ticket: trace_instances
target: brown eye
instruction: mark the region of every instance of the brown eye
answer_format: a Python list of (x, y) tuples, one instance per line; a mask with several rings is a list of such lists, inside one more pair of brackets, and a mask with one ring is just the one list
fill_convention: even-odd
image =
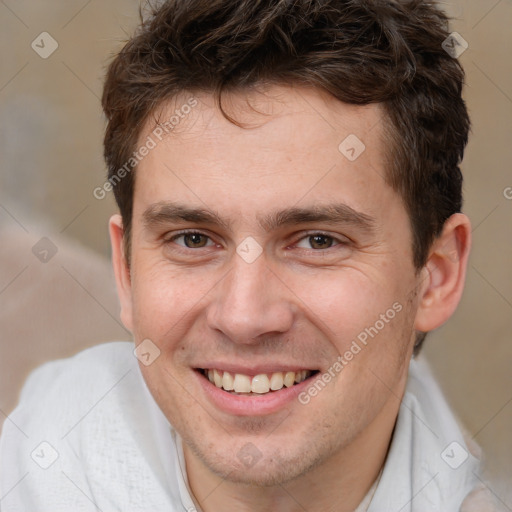
[(187, 248), (193, 248), (191, 249), (209, 247), (215, 245), (208, 235), (198, 232), (190, 232), (188, 233), (182, 233), (174, 236), (167, 241), (167, 243), (173, 243), (180, 246)]
[(189, 248), (201, 248), (206, 246), (208, 242), (208, 237), (202, 234), (198, 233), (191, 233), (182, 235), (183, 239), (184, 245)]
[(326, 235), (319, 234), (315, 235), (309, 236), (308, 240), (310, 245), (313, 249), (327, 249), (333, 246), (333, 238)]

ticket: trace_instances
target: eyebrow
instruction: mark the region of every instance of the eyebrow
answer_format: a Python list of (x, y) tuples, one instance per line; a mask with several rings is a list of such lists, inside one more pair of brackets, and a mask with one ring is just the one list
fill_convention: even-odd
[[(358, 211), (343, 203), (331, 204), (304, 208), (294, 207), (277, 211), (258, 217), (259, 224), (265, 231), (272, 231), (282, 227), (293, 225), (320, 222), (324, 222), (332, 224), (340, 224), (351, 225), (370, 234), (375, 230), (376, 221), (372, 216)], [(214, 225), (230, 231), (232, 223), (223, 219), (215, 212), (209, 209), (188, 207), (179, 203), (162, 201), (149, 206), (143, 213), (143, 223), (148, 230), (160, 225), (176, 222), (187, 222)]]
[(154, 226), (176, 222), (184, 222), (208, 224), (221, 226), (226, 229), (230, 229), (230, 223), (226, 222), (216, 213), (208, 209), (200, 208), (193, 208), (187, 207), (178, 203), (163, 201), (151, 205), (143, 212), (143, 222), (146, 228), (150, 229)]
[(323, 222), (334, 224), (342, 224), (351, 225), (369, 233), (374, 232), (376, 223), (374, 218), (362, 212), (357, 211), (348, 205), (341, 203), (337, 203), (313, 207), (303, 208), (294, 207), (271, 213), (260, 220), (260, 225), (267, 230), (272, 230), (290, 225)]

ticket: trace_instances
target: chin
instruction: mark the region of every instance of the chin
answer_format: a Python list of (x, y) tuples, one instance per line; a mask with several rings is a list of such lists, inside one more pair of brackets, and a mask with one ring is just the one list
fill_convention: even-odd
[(219, 469), (224, 470), (218, 475), (233, 483), (250, 486), (263, 487), (271, 487), (285, 484), (307, 473), (311, 469), (302, 459), (300, 467), (297, 460), (267, 459), (263, 458), (253, 467), (249, 468), (239, 463), (228, 465), (222, 465), (216, 468), (210, 465), (210, 470), (214, 471)]
[(257, 441), (253, 442), (249, 441), (242, 444), (238, 450), (233, 450), (233, 443), (225, 449), (219, 447), (216, 453), (211, 453), (205, 446), (205, 450), (190, 447), (194, 453), (211, 472), (216, 474), (223, 479), (233, 483), (251, 486), (268, 487), (285, 484), (298, 478), (309, 472), (324, 460), (327, 456), (323, 457), (319, 451), (315, 451), (314, 447), (310, 443), (306, 449), (298, 451), (293, 448), (286, 452), (282, 448), (278, 449), (274, 446), (266, 446), (261, 453), (256, 447)]

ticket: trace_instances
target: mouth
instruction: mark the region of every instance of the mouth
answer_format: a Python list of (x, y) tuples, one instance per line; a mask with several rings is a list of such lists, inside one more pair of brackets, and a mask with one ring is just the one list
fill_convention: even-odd
[(319, 370), (309, 370), (281, 371), (270, 373), (261, 373), (252, 376), (240, 373), (233, 373), (213, 368), (203, 369), (199, 368), (195, 370), (213, 384), (220, 390), (224, 391), (232, 395), (241, 396), (247, 396), (266, 395), (275, 393), (285, 388), (291, 388), (300, 384), (318, 374)]

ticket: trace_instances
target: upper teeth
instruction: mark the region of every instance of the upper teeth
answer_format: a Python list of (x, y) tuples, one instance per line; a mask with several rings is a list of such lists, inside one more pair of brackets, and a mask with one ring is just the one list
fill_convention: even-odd
[(284, 387), (291, 387), (296, 383), (300, 383), (310, 376), (312, 372), (308, 370), (302, 370), (295, 372), (277, 372), (270, 374), (259, 374), (252, 377), (247, 375), (238, 373), (234, 374), (225, 371), (214, 369), (204, 370), (210, 381), (218, 387), (228, 391), (233, 391), (239, 393), (247, 393), (251, 392), (261, 394), (267, 393), (271, 390), (276, 391)]

